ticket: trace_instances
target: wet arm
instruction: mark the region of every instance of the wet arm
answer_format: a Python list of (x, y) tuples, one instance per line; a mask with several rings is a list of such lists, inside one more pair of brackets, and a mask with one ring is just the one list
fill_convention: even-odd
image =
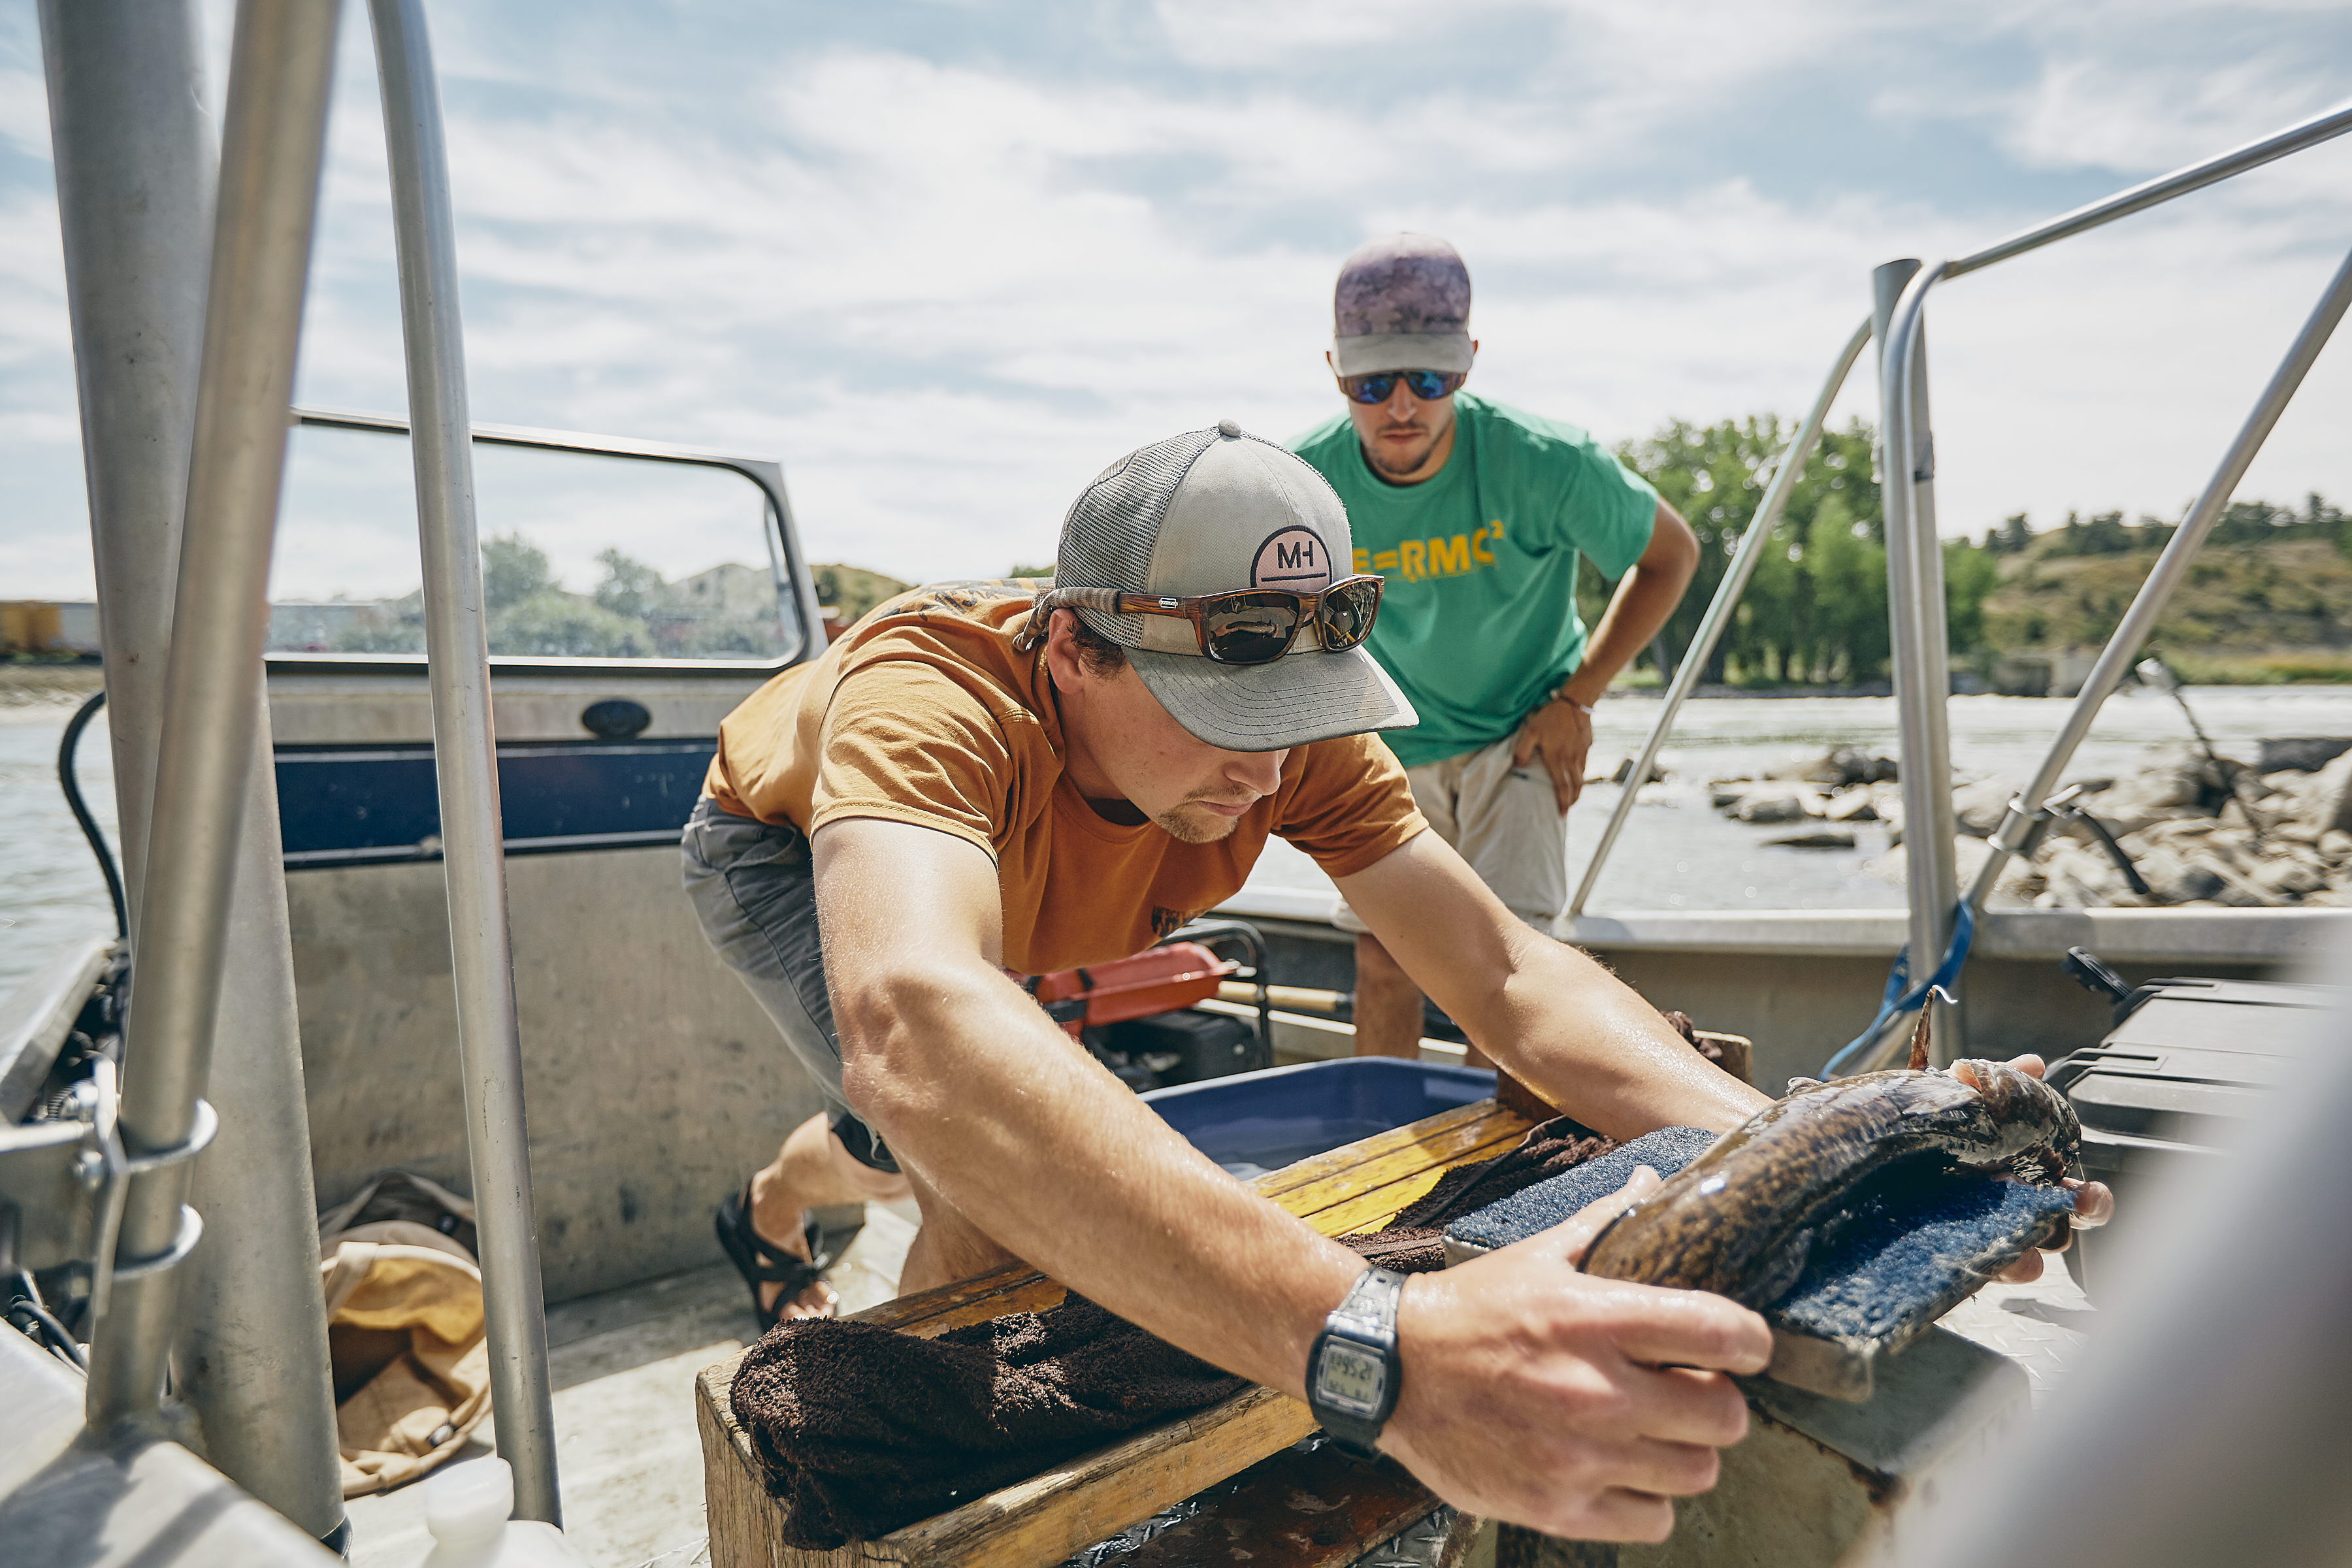
[(1251, 1379), (1299, 1396), (1310, 1340), (1362, 1268), (1354, 1256), (1255, 1194), (1194, 1150), (1064, 1033), (1001, 970), (1001, 895), (994, 865), (977, 847), (944, 832), (860, 818), (823, 826), (814, 838), (819, 910), (850, 1100), (877, 1125), (898, 1157), (995, 1243), (1131, 1321)]

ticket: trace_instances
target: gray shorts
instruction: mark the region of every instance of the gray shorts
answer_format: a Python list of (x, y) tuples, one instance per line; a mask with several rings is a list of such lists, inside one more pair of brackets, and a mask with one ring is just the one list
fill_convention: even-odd
[(682, 834), (683, 883), (713, 950), (745, 984), (818, 1089), (831, 1114), (831, 1125), (854, 1159), (875, 1169), (897, 1173), (898, 1168), (876, 1131), (848, 1105), (843, 1089), (843, 1062), (824, 973), (809, 840), (796, 826), (735, 816), (706, 798), (698, 803)]
[[(1568, 900), (1566, 817), (1559, 811), (1550, 777), (1538, 760), (1517, 768), (1510, 763), (1515, 739), (1507, 739), (1487, 747), (1405, 770), (1415, 804), (1436, 834), (1454, 848), (1510, 911), (1538, 931), (1552, 936)], [(1333, 923), (1343, 930), (1362, 934), (1368, 928), (1343, 900), (1335, 910)]]

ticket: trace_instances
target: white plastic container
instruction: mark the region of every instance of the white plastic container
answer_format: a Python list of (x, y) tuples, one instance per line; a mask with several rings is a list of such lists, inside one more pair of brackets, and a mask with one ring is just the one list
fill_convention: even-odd
[(436, 1543), (421, 1568), (591, 1568), (589, 1562), (554, 1526), (540, 1521), (512, 1521), (513, 1488), (510, 1468), (505, 1460), (493, 1457), (446, 1467), (427, 1477), (423, 1483), (427, 1529)]

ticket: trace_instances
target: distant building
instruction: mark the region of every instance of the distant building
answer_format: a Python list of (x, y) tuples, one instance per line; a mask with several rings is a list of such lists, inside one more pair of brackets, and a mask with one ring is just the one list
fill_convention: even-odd
[(774, 622), (778, 616), (779, 588), (771, 571), (730, 563), (679, 580), (669, 587), (677, 601), (704, 618)]
[(101, 649), (96, 603), (89, 601), (0, 601), (0, 654), (95, 655)]

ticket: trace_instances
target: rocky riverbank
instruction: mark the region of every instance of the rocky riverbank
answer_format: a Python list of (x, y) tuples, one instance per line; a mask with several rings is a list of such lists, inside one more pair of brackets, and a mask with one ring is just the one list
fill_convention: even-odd
[[(1996, 888), (2011, 899), (2045, 908), (2137, 906), (2275, 907), (2352, 905), (2352, 738), (2293, 738), (2261, 742), (2253, 761), (2175, 743), (2150, 749), (2136, 771), (2118, 777), (2071, 780), (2073, 793), (2028, 856), (2011, 861)], [(1795, 848), (1853, 848), (1856, 823), (1884, 824), (1895, 848), (1873, 867), (1899, 881), (1903, 869), (1903, 810), (1896, 763), (1885, 757), (1842, 748), (1812, 763), (1763, 778), (1717, 781), (1709, 793), (1715, 808), (1737, 821), (1792, 829), (1765, 842)], [(2024, 781), (1984, 776), (1961, 784), (1953, 792), (1962, 878), (1970, 879), (1990, 851), (1987, 842)]]
[(49, 709), (77, 705), (103, 685), (103, 671), (98, 663), (41, 659), (0, 660), (0, 708)]

